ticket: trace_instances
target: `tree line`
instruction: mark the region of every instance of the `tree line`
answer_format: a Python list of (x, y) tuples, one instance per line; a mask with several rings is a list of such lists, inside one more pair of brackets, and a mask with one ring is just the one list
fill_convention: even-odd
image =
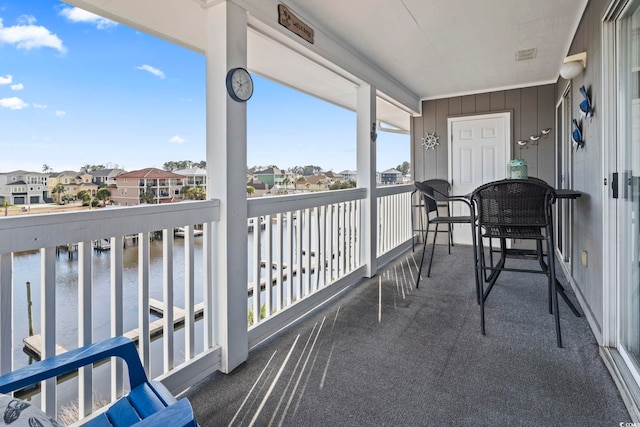
[[(163, 170), (170, 171), (193, 168), (197, 168), (206, 169), (206, 161), (201, 161), (197, 162), (189, 160), (184, 160), (180, 161), (168, 161), (163, 164)], [(304, 166), (295, 166), (288, 169), (289, 172), (299, 175), (308, 176), (319, 174), (324, 171), (322, 167), (315, 165), (308, 165)], [(86, 164), (79, 168), (79, 173), (88, 173), (105, 169), (119, 169), (118, 164), (106, 166), (101, 164), (94, 165)], [(405, 160), (402, 164), (398, 165), (395, 169), (406, 175), (410, 170), (410, 163)], [(279, 168), (273, 164), (266, 166), (255, 166), (246, 169), (249, 174), (259, 170), (263, 170), (271, 168)], [(42, 169), (43, 174), (53, 172), (53, 169), (47, 164), (43, 164)]]

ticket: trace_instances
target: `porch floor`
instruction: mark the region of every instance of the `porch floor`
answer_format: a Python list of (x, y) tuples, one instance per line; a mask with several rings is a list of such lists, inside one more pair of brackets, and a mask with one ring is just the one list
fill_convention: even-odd
[[(419, 290), (413, 285), (421, 252), (409, 252), (383, 268), (376, 277), (350, 288), (334, 301), (250, 352), (248, 360), (229, 375), (216, 374), (200, 382), (187, 393), (201, 425), (312, 426), (525, 425), (589, 426), (618, 424), (631, 421), (622, 399), (599, 355), (598, 345), (584, 317), (575, 317), (563, 301), (559, 301), (564, 348), (556, 348), (553, 316), (548, 313), (546, 279), (543, 275), (504, 272), (488, 299), (486, 307), (487, 336), (480, 334), (479, 307), (476, 303), (470, 247), (455, 246), (449, 256), (446, 248), (438, 245), (430, 279), (423, 275)], [(576, 301), (565, 280), (561, 277), (571, 299)], [(509, 260), (514, 263), (529, 263), (537, 261)]]

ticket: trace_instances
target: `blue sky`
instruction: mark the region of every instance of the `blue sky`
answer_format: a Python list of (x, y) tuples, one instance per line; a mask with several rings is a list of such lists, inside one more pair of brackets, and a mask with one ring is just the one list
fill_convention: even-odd
[[(52, 0), (0, 0), (0, 172), (22, 169), (40, 172), (45, 162), (56, 171), (75, 170), (86, 164), (99, 164), (131, 170), (149, 167), (161, 167), (166, 161), (205, 160), (205, 61), (202, 55), (88, 13), (64, 3)], [(356, 117), (354, 113), (254, 75), (255, 91), (248, 103), (248, 167), (274, 164), (284, 169), (295, 166), (316, 165), (326, 170), (338, 171), (356, 168), (355, 135)], [(379, 132), (378, 142), (378, 171), (384, 170), (409, 160), (409, 136)]]

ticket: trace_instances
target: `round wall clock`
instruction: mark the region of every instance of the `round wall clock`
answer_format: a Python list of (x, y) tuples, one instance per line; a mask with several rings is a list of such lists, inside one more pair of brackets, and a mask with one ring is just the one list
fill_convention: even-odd
[(250, 99), (253, 93), (253, 82), (251, 77), (247, 70), (238, 66), (228, 71), (226, 81), (227, 90), (231, 98), (239, 102), (245, 102)]

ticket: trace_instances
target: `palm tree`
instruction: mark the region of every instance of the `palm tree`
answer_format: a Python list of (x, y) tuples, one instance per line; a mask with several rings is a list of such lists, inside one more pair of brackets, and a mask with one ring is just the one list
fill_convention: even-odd
[(153, 203), (155, 199), (155, 195), (151, 192), (147, 192), (142, 192), (140, 195), (140, 200), (142, 203), (146, 203), (149, 204)]
[(103, 201), (103, 207), (106, 206), (106, 202), (111, 196), (111, 192), (106, 188), (100, 188), (97, 192), (97, 198)]
[(77, 194), (77, 198), (82, 201), (82, 206), (86, 206), (90, 205), (91, 199), (91, 194), (86, 190), (80, 190)]
[(48, 173), (52, 171), (52, 168), (47, 164), (43, 164), (42, 167), (42, 172), (44, 173)]
[(255, 191), (255, 187), (248, 185), (247, 188), (247, 193), (250, 198), (254, 193)]
[(206, 198), (206, 192), (204, 188), (200, 186), (195, 186), (197, 187), (192, 187), (187, 190), (185, 194), (185, 198), (195, 200), (205, 200)]
[(63, 184), (59, 183), (52, 189), (52, 194), (56, 194), (57, 196), (57, 203), (61, 204), (63, 196), (66, 191), (66, 189)]
[(317, 183), (318, 189), (321, 189), (324, 185), (324, 181), (322, 180), (318, 180)]
[(298, 185), (298, 184), (302, 184), (305, 183), (306, 179), (304, 176), (301, 176), (296, 179), (296, 190)]

